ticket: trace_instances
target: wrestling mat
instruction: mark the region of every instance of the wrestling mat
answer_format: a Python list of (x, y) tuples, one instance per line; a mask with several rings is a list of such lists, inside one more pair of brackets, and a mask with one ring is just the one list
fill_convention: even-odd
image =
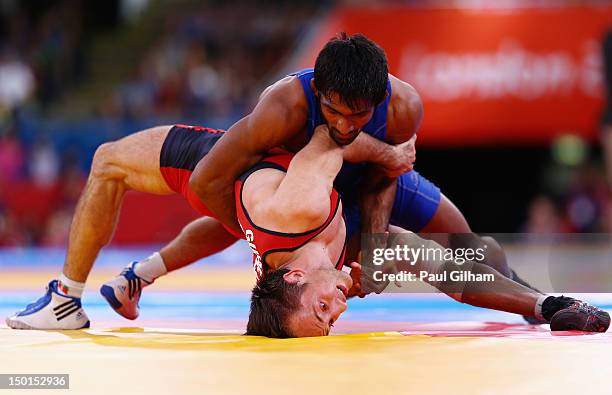
[[(576, 332), (551, 333), (546, 326), (524, 325), (520, 317), (465, 306), (438, 294), (384, 295), (352, 301), (329, 337), (294, 339), (272, 339), (242, 336), (248, 311), (248, 291), (253, 279), (243, 265), (202, 264), (161, 279), (145, 291), (141, 303), (142, 315), (137, 321), (127, 321), (116, 315), (95, 292), (102, 282), (118, 273), (130, 253), (122, 252), (120, 260), (111, 253), (111, 262), (96, 266), (83, 299), (84, 306), (92, 321), (92, 329), (76, 331), (15, 331), (0, 326), (0, 374), (70, 374), (70, 390), (51, 390), (57, 394), (310, 394), (580, 394), (609, 394), (612, 374), (612, 334), (583, 334)], [(57, 266), (43, 264), (55, 258), (47, 252), (42, 256), (21, 255), (12, 255), (12, 265), (0, 254), (0, 314), (4, 317), (40, 296), (47, 280), (56, 275)], [(608, 310), (612, 310), (612, 295), (592, 294), (584, 297)], [(38, 393), (43, 390), (4, 390), (0, 393)], [(19, 259), (42, 264), (21, 266)]]

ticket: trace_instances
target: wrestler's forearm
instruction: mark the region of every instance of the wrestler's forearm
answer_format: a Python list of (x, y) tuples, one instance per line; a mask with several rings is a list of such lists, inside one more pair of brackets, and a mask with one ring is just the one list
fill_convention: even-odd
[(393, 146), (383, 141), (377, 139), (366, 133), (361, 132), (353, 143), (345, 147), (343, 155), (344, 155), (344, 160), (352, 163), (365, 162), (375, 163), (382, 166), (385, 166), (388, 158), (394, 154)]
[(362, 186), (360, 200), (360, 208), (362, 228), (362, 232), (369, 233), (382, 233), (387, 231), (394, 202), (397, 185), (397, 178), (387, 178), (377, 166), (369, 166)]

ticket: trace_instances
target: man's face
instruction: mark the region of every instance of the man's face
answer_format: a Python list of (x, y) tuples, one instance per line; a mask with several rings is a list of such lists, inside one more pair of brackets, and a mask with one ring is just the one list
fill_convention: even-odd
[(322, 114), (327, 123), (332, 139), (339, 145), (347, 145), (354, 141), (361, 130), (370, 120), (374, 112), (375, 107), (364, 101), (358, 103), (356, 108), (352, 108), (340, 100), (339, 96), (335, 92), (328, 95), (319, 94), (319, 100)]
[(347, 308), (346, 296), (352, 285), (352, 279), (347, 273), (331, 268), (312, 271), (304, 275), (305, 288), (301, 297), (301, 307), (289, 317), (288, 324), (291, 333), (297, 337), (324, 336), (329, 334), (332, 325)]

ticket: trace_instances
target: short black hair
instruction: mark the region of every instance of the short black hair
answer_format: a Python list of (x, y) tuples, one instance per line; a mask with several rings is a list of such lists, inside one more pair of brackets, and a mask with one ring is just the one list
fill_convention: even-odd
[(250, 312), (246, 335), (263, 336), (277, 338), (284, 338), (295, 337), (290, 332), (287, 325), (288, 318), (290, 314), (300, 308), (301, 304), (301, 296), (305, 288), (306, 284), (295, 284), (285, 281), (283, 276), (290, 271), (287, 269), (281, 269), (268, 272), (262, 278), (258, 280), (252, 291)]
[(388, 79), (388, 64), (384, 50), (371, 40), (361, 34), (348, 35), (344, 31), (336, 37), (331, 39), (318, 54), (315, 64), (314, 73), (314, 84), (318, 91), (326, 96), (333, 92), (337, 93), (342, 101), (352, 108), (356, 108), (358, 102), (364, 100), (373, 105), (377, 105), (383, 101), (386, 94)]

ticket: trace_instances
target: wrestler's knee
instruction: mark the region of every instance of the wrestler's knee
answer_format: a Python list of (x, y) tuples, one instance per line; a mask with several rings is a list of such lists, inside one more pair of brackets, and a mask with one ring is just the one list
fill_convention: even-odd
[(500, 244), (493, 238), (489, 236), (482, 236), (481, 239), (484, 248), (486, 248), (486, 259), (485, 264), (491, 267), (507, 277), (511, 277), (511, 271), (508, 266), (507, 261), (504, 250)]
[(481, 236), (481, 241), (482, 239), (483, 244), (485, 244), (490, 251), (500, 252), (503, 251), (501, 246), (493, 237), (487, 236)]
[(116, 157), (116, 142), (109, 142), (101, 145), (97, 148), (94, 155), (90, 174), (90, 178), (105, 180), (120, 179), (123, 173), (117, 164)]

